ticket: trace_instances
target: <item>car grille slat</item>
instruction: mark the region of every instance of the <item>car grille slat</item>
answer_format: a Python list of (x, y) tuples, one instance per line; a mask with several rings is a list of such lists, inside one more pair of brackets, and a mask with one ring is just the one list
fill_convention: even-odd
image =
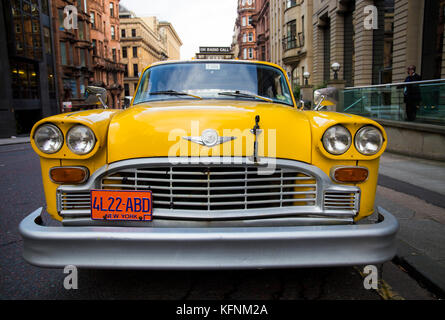
[[(220, 167), (216, 166), (196, 167), (178, 167), (140, 168), (120, 170), (101, 178), (100, 189), (143, 190), (152, 190), (154, 203), (164, 209), (188, 209), (192, 206), (194, 210), (212, 211), (215, 206), (220, 210), (224, 206), (226, 210), (292, 206), (315, 206), (317, 191), (317, 186), (315, 177), (297, 170), (285, 168), (278, 168), (274, 174), (263, 176), (259, 175), (256, 167), (244, 166), (234, 167)], [(226, 201), (231, 197), (236, 201)]]
[(278, 164), (272, 174), (261, 175), (256, 164), (210, 165), (183, 164), (174, 166), (166, 162), (146, 162), (114, 167), (95, 176), (84, 186), (60, 186), (57, 192), (57, 205), (60, 215), (65, 219), (84, 219), (90, 215), (91, 205), (90, 193), (92, 189), (113, 190), (151, 190), (153, 198), (153, 218), (160, 217), (167, 219), (213, 220), (228, 219), (251, 219), (255, 217), (271, 218), (296, 216), (300, 217), (341, 218), (351, 220), (358, 213), (359, 203), (359, 189), (355, 187), (337, 186), (321, 175), (325, 174), (309, 165), (288, 161), (283, 165)]

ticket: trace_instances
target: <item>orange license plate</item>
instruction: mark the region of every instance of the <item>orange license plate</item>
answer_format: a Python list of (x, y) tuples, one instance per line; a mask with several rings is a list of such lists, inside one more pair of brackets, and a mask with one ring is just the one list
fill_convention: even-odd
[(152, 191), (133, 191), (111, 190), (91, 190), (91, 216), (93, 220), (104, 220), (127, 221), (152, 221)]

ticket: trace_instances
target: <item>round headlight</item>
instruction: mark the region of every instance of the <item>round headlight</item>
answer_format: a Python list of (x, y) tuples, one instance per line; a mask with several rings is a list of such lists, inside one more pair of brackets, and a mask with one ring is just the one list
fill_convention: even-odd
[(56, 152), (60, 150), (63, 144), (63, 134), (57, 126), (50, 124), (44, 124), (38, 128), (35, 132), (34, 136), (34, 140), (35, 144), (40, 151), (47, 154), (51, 154)]
[(355, 137), (355, 147), (361, 154), (366, 155), (373, 155), (377, 153), (381, 150), (384, 141), (383, 136), (380, 130), (373, 126), (365, 126), (360, 129), (357, 133)]
[(324, 147), (328, 152), (334, 155), (340, 155), (345, 153), (350, 147), (352, 142), (352, 138), (350, 132), (344, 127), (340, 125), (336, 125), (328, 129), (324, 134), (322, 139)]
[(96, 143), (96, 139), (94, 134), (91, 129), (83, 125), (76, 125), (69, 130), (67, 134), (66, 140), (68, 148), (74, 153), (79, 155), (83, 155), (87, 154), (92, 151)]

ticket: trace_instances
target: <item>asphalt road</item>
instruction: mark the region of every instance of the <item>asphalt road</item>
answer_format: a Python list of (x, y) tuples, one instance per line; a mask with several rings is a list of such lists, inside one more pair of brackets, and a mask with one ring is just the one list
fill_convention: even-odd
[(226, 299), (240, 300), (253, 299), (266, 300), (323, 299), (371, 300), (392, 299), (436, 299), (433, 295), (423, 288), (402, 269), (390, 262), (384, 264), (379, 290), (366, 290), (363, 285), (363, 278), (360, 272), (363, 267), (268, 270), (236, 271), (137, 271), (79, 270), (78, 290), (66, 290), (63, 285), (65, 275), (62, 269), (44, 269), (32, 266), (26, 263), (21, 256), (22, 242), (18, 232), (18, 225), (23, 218), (37, 208), (44, 205), (44, 200), (39, 160), (28, 143), (20, 145), (0, 146), (0, 295), (0, 299), (147, 299), (166, 300), (189, 299), (194, 300), (209, 299), (213, 300)]

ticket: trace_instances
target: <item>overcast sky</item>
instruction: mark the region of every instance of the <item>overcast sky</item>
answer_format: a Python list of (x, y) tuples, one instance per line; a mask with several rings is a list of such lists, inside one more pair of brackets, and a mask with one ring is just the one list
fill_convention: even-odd
[(166, 21), (171, 22), (183, 43), (181, 50), (181, 59), (189, 59), (194, 57), (200, 46), (230, 46), (232, 40), (233, 30), (237, 12), (237, 0), (121, 0), (120, 3), (140, 17), (155, 16), (161, 21)]

